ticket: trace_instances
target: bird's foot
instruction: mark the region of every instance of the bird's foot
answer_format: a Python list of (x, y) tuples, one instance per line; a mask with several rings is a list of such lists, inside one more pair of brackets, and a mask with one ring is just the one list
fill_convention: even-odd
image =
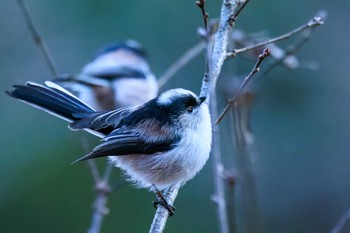
[(153, 200), (153, 207), (157, 209), (159, 205), (161, 205), (168, 210), (169, 214), (169, 216), (173, 216), (176, 208), (172, 205), (169, 204), (165, 199), (161, 198), (158, 197), (154, 202)]

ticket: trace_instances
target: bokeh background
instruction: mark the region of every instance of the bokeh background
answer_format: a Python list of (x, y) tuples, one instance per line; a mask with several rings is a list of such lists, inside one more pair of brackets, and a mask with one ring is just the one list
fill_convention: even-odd
[[(350, 118), (349, 43), (350, 1), (302, 0), (252, 1), (241, 15), (236, 26), (250, 32), (266, 30), (272, 35), (279, 35), (304, 23), (320, 9), (326, 9), (329, 14), (326, 24), (316, 30), (311, 39), (298, 54), (300, 60), (318, 61), (321, 67), (315, 71), (304, 69), (290, 71), (284, 68), (277, 68), (262, 80), (255, 83), (256, 99), (252, 112), (252, 128), (255, 139), (257, 186), (263, 232), (318, 233), (329, 232), (343, 213), (350, 208)], [(70, 165), (72, 161), (84, 154), (79, 141), (79, 133), (69, 131), (64, 122), (9, 98), (2, 93), (0, 97), (1, 109), (0, 124), (0, 232), (85, 232), (90, 224), (91, 206), (94, 197), (91, 175), (85, 163)], [(74, 0), (28, 0), (26, 3), (40, 32), (45, 39), (56, 61), (61, 73), (76, 73), (104, 45), (130, 38), (140, 41), (149, 51), (151, 68), (158, 75), (162, 74), (185, 50), (198, 42), (197, 27), (202, 25), (202, 18), (193, 1), (184, 0), (170, 1)], [(21, 84), (28, 80), (42, 82), (52, 78), (38, 49), (33, 42), (15, 0), (1, 0), (0, 5), (0, 90), (5, 91), (15, 84)], [(165, 232), (218, 232), (214, 203), (210, 200), (213, 193), (212, 160), (210, 160), (200, 174), (183, 188), (175, 203), (177, 210), (175, 216), (170, 219)], [(102, 232), (147, 232), (155, 212), (151, 204), (153, 194), (124, 185), (109, 200), (110, 212), (103, 225)], [(182, 87), (198, 92), (204, 70), (204, 58), (200, 56), (178, 73), (164, 88)], [(247, 74), (254, 63), (239, 58), (226, 64), (222, 78), (234, 74)], [(211, 17), (219, 16), (220, 2), (216, 0), (207, 2), (207, 9)], [(114, 182), (119, 182), (121, 176), (116, 169), (112, 178)], [(223, 137), (222, 145), (231, 144), (231, 138)], [(224, 156), (232, 156), (233, 150), (223, 150)], [(350, 224), (342, 231), (350, 233)], [(98, 143), (92, 137), (91, 144)], [(235, 164), (225, 164), (229, 168)]]

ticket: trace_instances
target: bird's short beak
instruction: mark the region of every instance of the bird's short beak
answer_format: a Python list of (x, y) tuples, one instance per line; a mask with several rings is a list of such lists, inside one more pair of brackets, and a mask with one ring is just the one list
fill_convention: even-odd
[(204, 97), (199, 97), (200, 102), (199, 105), (201, 105), (206, 99), (205, 95)]

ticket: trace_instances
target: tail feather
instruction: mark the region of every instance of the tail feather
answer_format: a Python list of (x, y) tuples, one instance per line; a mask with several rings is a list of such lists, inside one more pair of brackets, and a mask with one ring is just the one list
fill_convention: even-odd
[(15, 85), (13, 91), (6, 91), (6, 94), (14, 98), (18, 99), (27, 103), (33, 106), (46, 111), (49, 113), (71, 122), (81, 119), (73, 114), (80, 113), (92, 113), (96, 111), (90, 107), (86, 104), (81, 101), (75, 96), (56, 84), (47, 81), (45, 86), (31, 82), (27, 82), (26, 85)]

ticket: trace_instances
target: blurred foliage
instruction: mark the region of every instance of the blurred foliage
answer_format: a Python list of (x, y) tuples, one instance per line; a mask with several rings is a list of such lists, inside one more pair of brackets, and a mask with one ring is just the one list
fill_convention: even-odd
[[(252, 32), (266, 30), (273, 36), (290, 30), (306, 22), (320, 9), (326, 9), (330, 15), (325, 25), (317, 29), (309, 42), (297, 55), (302, 60), (317, 60), (320, 64), (320, 70), (314, 71), (300, 69), (291, 72), (283, 68), (277, 68), (263, 79), (255, 83), (257, 99), (252, 111), (252, 124), (258, 157), (256, 161), (259, 200), (265, 232), (275, 232), (294, 233), (329, 232), (343, 213), (350, 207), (350, 159), (349, 155), (350, 107), (347, 101), (350, 97), (350, 83), (347, 70), (350, 34), (348, 27), (350, 2), (337, 0), (281, 1), (251, 1), (239, 19), (236, 27)], [(0, 232), (85, 232), (90, 222), (93, 195), (91, 174), (84, 163), (71, 166), (70, 162), (84, 154), (77, 132), (69, 132), (65, 122), (1, 95), (0, 134)], [(137, 1), (105, 0), (101, 1), (83, 0), (70, 1), (66, 0), (27, 0), (27, 5), (39, 30), (45, 39), (56, 61), (61, 73), (77, 73), (102, 45), (129, 38), (133, 38), (143, 43), (149, 52), (151, 66), (158, 76), (188, 48), (197, 43), (196, 28), (202, 25), (202, 18), (193, 1)], [(38, 49), (34, 44), (15, 1), (3, 0), (0, 4), (0, 86), (3, 91), (10, 88), (12, 84), (19, 84), (29, 80), (40, 82), (52, 78)], [(169, 220), (166, 232), (218, 232), (214, 205), (211, 200), (213, 189), (210, 161), (199, 175), (182, 189), (175, 203), (177, 208), (176, 215)], [(151, 204), (153, 194), (126, 185), (111, 196), (109, 203), (111, 212), (105, 219), (102, 232), (147, 232), (153, 217), (154, 210)], [(199, 57), (179, 72), (165, 88), (182, 87), (198, 92), (204, 70), (204, 59)], [(238, 58), (225, 64), (220, 85), (233, 73), (241, 75), (248, 73), (254, 63)], [(227, 135), (223, 140), (224, 154), (227, 167), (234, 166), (230, 157), (233, 153), (230, 139)], [(208, 1), (207, 9), (211, 18), (219, 15), (220, 1)], [(116, 169), (113, 180), (118, 181), (122, 177)], [(227, 128), (225, 121), (222, 128)]]

